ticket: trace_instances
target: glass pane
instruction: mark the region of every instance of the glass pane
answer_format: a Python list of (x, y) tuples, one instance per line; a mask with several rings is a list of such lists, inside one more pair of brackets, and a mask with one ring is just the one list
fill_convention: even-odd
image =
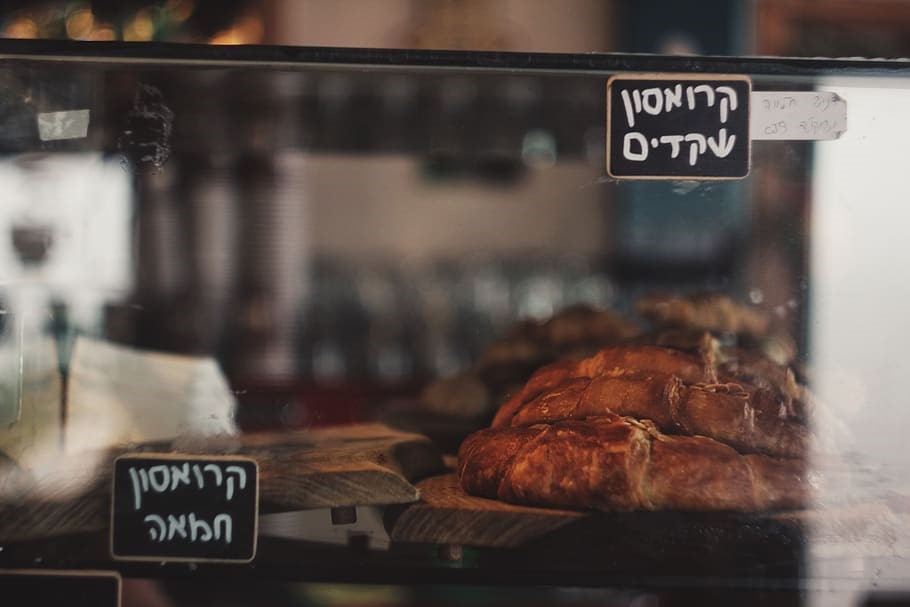
[[(908, 458), (901, 442), (910, 424), (901, 393), (908, 252), (901, 237), (910, 70), (896, 64), (601, 58), (603, 69), (578, 70), (542, 56), (512, 56), (507, 70), (491, 55), (422, 56), (341, 54), (307, 61), (241, 61), (247, 49), (215, 60), (154, 58), (124, 60), (75, 58), (76, 47), (59, 46), (64, 57), (23, 57), (10, 44), (0, 64), (0, 191), (0, 453), (0, 567), (114, 567), (138, 576), (169, 578), (177, 566), (111, 560), (109, 548), (111, 461), (123, 452), (247, 456), (259, 463), (259, 550), (253, 565), (236, 566), (253, 586), (262, 578), (410, 584), (415, 570), (432, 582), (772, 591), (835, 590), (854, 599), (875, 588), (907, 589)], [(614, 180), (605, 175), (606, 78), (620, 72), (704, 72), (750, 75), (753, 91), (831, 91), (847, 101), (848, 129), (833, 141), (753, 140), (750, 176), (740, 180)], [(490, 463), (474, 459), (466, 445), (483, 442)], [(555, 441), (533, 457), (539, 432)], [(511, 431), (524, 450), (507, 456)]]

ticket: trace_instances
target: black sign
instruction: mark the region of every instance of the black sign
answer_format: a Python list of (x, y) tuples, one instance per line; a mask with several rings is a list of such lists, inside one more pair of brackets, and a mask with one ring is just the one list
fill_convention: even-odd
[(607, 86), (607, 174), (616, 178), (659, 179), (732, 179), (745, 177), (749, 171), (750, 159), (749, 106), (751, 83), (747, 77), (731, 76), (701, 76), (650, 74), (616, 76), (609, 79)]
[(247, 562), (253, 559), (256, 550), (258, 515), (258, 468), (255, 460), (233, 457), (205, 457), (182, 455), (137, 454), (117, 458), (114, 469), (112, 507), (111, 550), (114, 558), (129, 560), (237, 561)]
[(69, 607), (116, 607), (120, 605), (121, 585), (121, 577), (115, 572), (74, 571), (6, 570), (0, 572), (0, 602), (6, 607), (58, 607), (62, 605)]

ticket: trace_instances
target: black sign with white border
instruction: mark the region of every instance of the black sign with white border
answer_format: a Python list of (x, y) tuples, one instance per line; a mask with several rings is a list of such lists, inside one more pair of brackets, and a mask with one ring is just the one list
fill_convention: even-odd
[(114, 463), (111, 514), (111, 553), (114, 559), (140, 561), (248, 562), (254, 559), (257, 545), (259, 481), (257, 461), (246, 457), (143, 453), (120, 456)]
[(121, 576), (116, 572), (102, 571), (58, 570), (0, 569), (0, 603), (5, 607), (56, 607), (63, 605), (70, 607), (119, 607), (121, 603)]
[(611, 77), (607, 83), (607, 132), (606, 169), (609, 176), (616, 178), (645, 179), (741, 179), (749, 174), (751, 149), (750, 128), (750, 105), (751, 81), (747, 76), (726, 75), (655, 74), (624, 74)]

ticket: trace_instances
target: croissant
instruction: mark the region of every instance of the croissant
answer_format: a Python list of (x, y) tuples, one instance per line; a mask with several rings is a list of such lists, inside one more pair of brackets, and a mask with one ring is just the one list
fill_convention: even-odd
[[(666, 347), (697, 354), (708, 372), (714, 374), (719, 381), (743, 383), (777, 393), (784, 400), (791, 415), (793, 406), (803, 408), (809, 397), (806, 389), (797, 382), (794, 372), (787, 364), (792, 361), (793, 354), (778, 356), (785, 361), (773, 359), (761, 352), (761, 346), (756, 346), (752, 349), (723, 343), (708, 331), (679, 328), (671, 328), (639, 335), (629, 340), (628, 345), (646, 345)], [(778, 341), (788, 342), (786, 337), (775, 336)], [(785, 344), (782, 348), (796, 347), (792, 344)]]
[(780, 415), (780, 403), (762, 390), (748, 390), (737, 384), (707, 384), (685, 385), (677, 375), (616, 369), (593, 378), (577, 378), (569, 379), (532, 399), (517, 408), (507, 424), (513, 426), (525, 426), (613, 413), (652, 420), (661, 431), (677, 434), (704, 435), (725, 443), (744, 453), (760, 453), (780, 457), (804, 457), (808, 451), (810, 436), (806, 427)]
[(691, 295), (650, 295), (637, 300), (635, 307), (639, 314), (658, 327), (677, 327), (743, 335), (762, 336), (768, 333), (771, 323), (768, 314), (756, 308), (737, 303), (727, 296), (716, 293), (703, 293)]
[(710, 361), (696, 355), (668, 348), (645, 345), (607, 347), (591, 357), (578, 361), (563, 361), (542, 367), (533, 374), (523, 388), (516, 393), (501, 406), (492, 423), (492, 427), (504, 427), (510, 425), (510, 420), (520, 407), (538, 395), (555, 387), (568, 379), (579, 378), (592, 378), (612, 369), (634, 369), (640, 371), (673, 374), (686, 383), (716, 382), (716, 372)]
[(747, 351), (741, 348), (729, 348), (722, 352), (721, 361), (718, 367), (718, 373), (734, 381), (751, 385), (771, 393), (778, 395), (785, 407), (788, 416), (805, 420), (809, 416), (812, 400), (808, 390), (798, 382), (791, 368), (780, 365), (762, 356)]
[(741, 455), (728, 446), (706, 437), (666, 436), (649, 423), (615, 415), (605, 415), (582, 420), (567, 420), (549, 424), (482, 430), (471, 435), (462, 443), (458, 456), (458, 472), (462, 486), (468, 493), (518, 504), (618, 511), (675, 509), (696, 511), (715, 510), (750, 511), (800, 507), (806, 500), (803, 464), (797, 460), (778, 459), (760, 455)]

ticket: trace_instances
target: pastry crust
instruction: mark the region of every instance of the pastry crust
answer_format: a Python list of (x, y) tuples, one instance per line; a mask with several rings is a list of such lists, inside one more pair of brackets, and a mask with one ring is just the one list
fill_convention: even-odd
[(636, 311), (655, 326), (665, 328), (681, 328), (759, 337), (766, 335), (770, 328), (770, 316), (761, 310), (735, 302), (727, 296), (717, 293), (702, 293), (691, 295), (651, 295), (641, 298), (636, 304)]
[(725, 381), (709, 380), (717, 375), (713, 355), (701, 356), (661, 347), (637, 345), (609, 348), (581, 361), (548, 365), (538, 370), (524, 387), (502, 406), (494, 418), (493, 427), (521, 426), (614, 413), (653, 421), (661, 431), (674, 434), (703, 435), (719, 440), (744, 453), (761, 453), (778, 457), (804, 457), (809, 449), (810, 432), (791, 412), (793, 400), (770, 385), (759, 387), (724, 376)]
[(740, 454), (730, 447), (706, 437), (668, 436), (661, 433), (651, 424), (616, 415), (605, 415), (581, 420), (567, 420), (548, 424), (482, 430), (468, 437), (459, 450), (459, 474), (463, 488), (470, 493), (518, 504), (618, 511), (645, 510), (717, 510), (752, 511), (800, 507), (805, 501), (804, 465), (799, 461)]
[[(717, 510), (750, 511), (803, 507), (808, 486), (804, 478), (810, 435), (806, 424), (809, 395), (790, 369), (742, 346), (746, 343), (757, 343), (769, 336), (770, 316), (755, 307), (739, 304), (720, 294), (681, 296), (653, 296), (641, 299), (635, 308), (658, 330), (601, 350), (582, 360), (564, 360), (541, 367), (498, 409), (491, 427), (467, 437), (459, 452), (459, 472), (463, 488), (470, 493), (520, 504), (616, 511), (641, 510)], [(565, 333), (566, 341), (579, 341), (570, 321), (565, 328), (550, 322), (552, 343)]]
[(577, 378), (593, 378), (611, 370), (632, 370), (675, 375), (687, 383), (712, 382), (716, 381), (716, 372), (711, 362), (697, 355), (663, 347), (646, 345), (607, 347), (593, 356), (579, 361), (563, 361), (542, 367), (533, 374), (523, 388), (517, 392), (501, 406), (493, 420), (492, 427), (504, 427), (510, 425), (512, 417), (523, 405), (544, 392), (553, 389), (566, 380)]

